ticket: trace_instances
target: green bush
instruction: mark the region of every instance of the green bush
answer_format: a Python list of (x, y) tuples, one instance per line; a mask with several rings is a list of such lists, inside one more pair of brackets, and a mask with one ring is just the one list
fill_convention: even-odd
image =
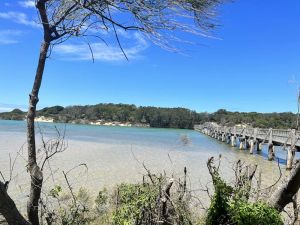
[(250, 203), (243, 201), (236, 202), (238, 203), (232, 205), (231, 210), (231, 218), (234, 224), (239, 225), (252, 225), (256, 224), (263, 225), (283, 225), (283, 222), (280, 215), (277, 210), (269, 206), (265, 203), (260, 202), (254, 203)]
[(221, 178), (219, 174), (219, 167), (214, 166), (214, 158), (210, 158), (207, 164), (209, 171), (212, 177), (213, 185), (215, 190), (206, 219), (206, 225), (224, 225), (228, 224), (235, 225), (283, 225), (283, 222), (279, 213), (277, 210), (262, 202), (250, 203), (249, 199), (251, 192), (251, 179), (248, 178), (244, 172), (241, 164), (237, 164), (237, 170), (239, 170), (239, 174), (236, 172), (237, 180), (234, 186), (230, 186), (223, 180)]
[(123, 225), (143, 224), (147, 224), (147, 220), (152, 216), (150, 215), (155, 213), (150, 210), (156, 208), (155, 206), (158, 195), (159, 197), (158, 189), (155, 189), (154, 186), (146, 184), (147, 185), (135, 184), (121, 184), (118, 189), (116, 196), (117, 200), (116, 210), (113, 217), (114, 224)]
[(283, 225), (283, 222), (278, 211), (262, 202), (250, 203), (248, 199), (250, 191), (247, 182), (242, 186), (238, 185), (232, 186), (228, 185), (220, 176), (216, 167), (211, 167), (210, 172), (212, 175), (215, 191), (205, 219), (196, 217), (196, 213), (192, 213), (189, 207), (191, 203), (191, 195), (186, 191), (183, 192), (183, 184), (180, 180), (176, 182), (171, 178), (172, 189), (166, 189), (170, 183), (170, 179), (162, 175), (149, 174), (150, 179), (144, 178), (143, 183), (137, 184), (121, 184), (112, 192), (108, 192), (106, 189), (100, 190), (94, 202), (92, 201), (89, 194), (85, 189), (81, 189), (73, 195), (65, 194), (60, 186), (56, 186), (50, 190), (48, 196), (58, 201), (58, 207), (52, 209), (44, 207), (44, 221), (53, 225), (59, 224), (66, 225), (156, 225), (160, 224), (169, 225), (230, 225)]
[(230, 220), (230, 207), (229, 203), (230, 197), (232, 193), (232, 188), (226, 184), (223, 180), (216, 176), (214, 180), (215, 193), (212, 199), (210, 207), (208, 211), (206, 222), (206, 225), (218, 225), (227, 224)]

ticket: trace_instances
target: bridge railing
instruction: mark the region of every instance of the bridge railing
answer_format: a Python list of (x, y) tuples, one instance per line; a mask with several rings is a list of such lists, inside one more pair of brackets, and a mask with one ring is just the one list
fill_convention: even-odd
[[(287, 169), (291, 169), (293, 166), (293, 160), (295, 156), (295, 151), (300, 151), (300, 131), (296, 131), (293, 129), (267, 129), (248, 127), (237, 126), (231, 127), (221, 126), (215, 123), (205, 123), (201, 125), (195, 125), (194, 128), (219, 140), (224, 142), (229, 140), (232, 147), (237, 147), (237, 139), (239, 142), (239, 149), (249, 149), (251, 154), (253, 154), (254, 145), (258, 152), (262, 150), (264, 144), (268, 143), (268, 160), (274, 160), (275, 152), (275, 145), (284, 147), (283, 149), (287, 150)], [(241, 137), (247, 137), (245, 138), (239, 138)]]
[[(289, 140), (291, 135), (292, 129), (269, 129), (263, 128), (243, 127), (239, 126), (231, 127), (221, 126), (217, 124), (213, 123), (205, 123), (203, 124), (194, 126), (194, 129), (198, 130), (202, 130), (204, 128), (214, 132), (229, 133), (233, 135), (251, 137), (256, 136), (256, 138), (267, 141), (269, 140), (285, 144), (291, 144), (292, 140)], [(300, 137), (300, 131), (295, 132), (297, 139)], [(296, 140), (296, 145), (300, 147), (300, 140)], [(254, 130), (257, 129), (256, 131)]]

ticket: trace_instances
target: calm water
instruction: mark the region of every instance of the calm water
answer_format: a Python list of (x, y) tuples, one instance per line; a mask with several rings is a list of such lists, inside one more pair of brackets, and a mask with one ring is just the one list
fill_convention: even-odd
[[(197, 152), (206, 151), (212, 155), (228, 153), (228, 151), (232, 151), (232, 148), (225, 144), (191, 130), (174, 129), (152, 128), (115, 127), (105, 126), (79, 125), (68, 124), (38, 123), (38, 127), (36, 130), (36, 134), (42, 133), (49, 137), (53, 137), (56, 135), (55, 126), (57, 127), (60, 132), (66, 131), (66, 140), (71, 140), (85, 142), (91, 142), (107, 144), (112, 144), (112, 143), (121, 145), (144, 146), (153, 148), (154, 151), (162, 148), (168, 150), (194, 151)], [(14, 121), (0, 120), (0, 135), (7, 135), (11, 137), (16, 136), (24, 136), (25, 138), (26, 125), (24, 121)], [(286, 152), (278, 147), (276, 153), (276, 155), (282, 164), (285, 164)], [(265, 147), (258, 157), (267, 158), (267, 150)], [(235, 153), (238, 154), (243, 154), (243, 150)], [(182, 139), (186, 140), (186, 136), (188, 140), (188, 145)]]
[[(266, 149), (260, 154), (249, 155), (248, 151), (241, 151), (191, 130), (167, 129), (141, 128), (117, 127), (63, 124), (39, 123), (37, 133), (41, 130), (47, 139), (53, 138), (55, 134), (54, 124), (60, 130), (66, 129), (66, 139), (68, 143), (68, 149), (54, 158), (47, 165), (44, 177), (46, 183), (45, 187), (50, 188), (57, 184), (64, 186), (65, 182), (62, 177), (62, 171), (67, 171), (82, 163), (86, 163), (88, 170), (84, 167), (78, 167), (71, 172), (70, 179), (75, 187), (84, 186), (93, 193), (104, 187), (109, 187), (122, 182), (139, 182), (145, 172), (143, 162), (152, 172), (161, 172), (166, 171), (169, 176), (181, 177), (184, 166), (187, 166), (190, 183), (190, 187), (196, 189), (209, 182), (210, 178), (206, 166), (206, 162), (209, 157), (222, 154), (222, 175), (230, 182), (233, 177), (232, 168), (234, 162), (240, 159), (249, 164), (258, 164), (260, 169), (263, 173), (263, 184), (268, 185), (278, 178), (278, 167), (275, 163), (266, 161)], [(28, 175), (26, 171), (26, 148), (24, 144), (26, 139), (25, 122), (21, 121), (0, 121), (0, 168), (6, 179), (9, 175), (10, 161), (9, 156), (13, 159), (18, 156), (14, 167), (10, 192), (17, 197), (21, 206), (28, 192)], [(285, 159), (285, 153), (278, 148), (277, 154), (281, 159), (282, 163)], [(41, 151), (39, 161), (43, 160)], [(39, 134), (36, 140), (40, 140)]]

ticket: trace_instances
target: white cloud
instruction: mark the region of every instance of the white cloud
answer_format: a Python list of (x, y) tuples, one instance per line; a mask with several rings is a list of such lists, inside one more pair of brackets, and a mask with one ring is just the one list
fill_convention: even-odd
[(23, 1), (20, 1), (18, 2), (20, 6), (21, 6), (25, 8), (34, 8), (35, 6), (35, 1), (33, 0), (27, 0)]
[[(54, 52), (58, 55), (60, 59), (69, 60), (91, 60), (92, 56), (91, 51), (88, 45), (83, 43), (78, 44), (62, 44), (55, 47)], [(122, 52), (118, 46), (113, 46), (109, 45), (109, 46), (102, 42), (98, 42), (90, 44), (93, 54), (94, 60), (105, 61), (112, 61), (110, 62), (124, 61), (125, 58)], [(144, 39), (139, 33), (135, 32), (131, 38), (134, 41), (130, 45), (123, 48), (124, 51), (129, 59), (130, 60), (138, 58), (142, 56), (141, 52), (142, 53), (148, 46), (147, 42)]]
[(22, 34), (22, 32), (18, 30), (0, 30), (0, 45), (13, 44), (20, 42), (18, 41), (18, 37)]
[(34, 21), (29, 19), (27, 15), (23, 13), (19, 12), (15, 12), (9, 11), (11, 12), (0, 12), (0, 19), (7, 19), (17, 23), (29, 26), (36, 27), (41, 27), (41, 25)]

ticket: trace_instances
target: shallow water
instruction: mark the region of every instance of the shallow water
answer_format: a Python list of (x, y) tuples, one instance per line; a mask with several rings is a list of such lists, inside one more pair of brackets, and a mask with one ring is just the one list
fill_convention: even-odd
[[(190, 188), (195, 190), (210, 181), (210, 177), (206, 165), (207, 160), (212, 156), (217, 157), (222, 154), (222, 175), (230, 182), (233, 178), (233, 172), (232, 167), (234, 162), (240, 159), (248, 164), (257, 164), (262, 172), (263, 185), (268, 185), (277, 180), (279, 173), (277, 163), (266, 161), (266, 148), (262, 153), (250, 155), (247, 151), (240, 151), (216, 140), (192, 130), (141, 128), (119, 127), (112, 127), (85, 125), (38, 123), (37, 134), (41, 130), (47, 140), (56, 136), (54, 125), (60, 130), (66, 129), (67, 150), (55, 156), (45, 168), (44, 178), (46, 182), (44, 191), (45, 195), (53, 185), (58, 184), (65, 187), (65, 181), (62, 175), (62, 171), (68, 171), (75, 167), (69, 174), (71, 184), (73, 188), (86, 187), (93, 195), (104, 187), (110, 187), (123, 182), (138, 182), (142, 180), (142, 175), (146, 172), (143, 167), (143, 163), (151, 172), (158, 173), (165, 171), (169, 176), (182, 177), (184, 167), (187, 167)], [(12, 165), (15, 157), (18, 156), (12, 174), (12, 181), (9, 187), (9, 191), (17, 201), (17, 204), (23, 207), (28, 192), (29, 182), (29, 176), (26, 170), (26, 140), (25, 125), (23, 121), (0, 121), (0, 169), (6, 180), (9, 179), (10, 164)], [(285, 153), (278, 148), (276, 153), (283, 163), (285, 159)], [(77, 167), (76, 166), (84, 162), (88, 167), (83, 166)], [(40, 135), (38, 134), (37, 138), (40, 147)], [(11, 156), (11, 164), (9, 159)]]

